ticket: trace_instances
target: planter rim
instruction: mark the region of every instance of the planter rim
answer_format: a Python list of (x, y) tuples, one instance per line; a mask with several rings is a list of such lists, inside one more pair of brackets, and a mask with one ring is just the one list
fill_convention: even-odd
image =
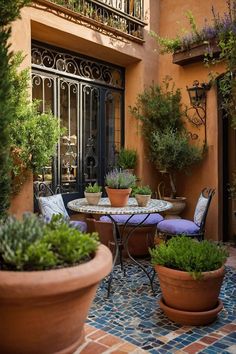
[(154, 265), (155, 269), (158, 274), (172, 278), (178, 278), (179, 280), (190, 281), (203, 281), (208, 280), (211, 278), (219, 277), (224, 276), (225, 272), (225, 267), (224, 265), (221, 267), (215, 270), (204, 272), (202, 272), (202, 276), (199, 280), (194, 280), (192, 276), (186, 271), (183, 271), (170, 268), (160, 265)]
[(174, 198), (168, 197), (163, 197), (164, 200), (169, 201), (184, 201), (188, 198), (186, 197), (178, 197)]
[(105, 189), (115, 190), (118, 191), (118, 190), (122, 192), (123, 191), (127, 191), (127, 190), (131, 191), (133, 189), (131, 188), (114, 188), (106, 186)]
[[(103, 245), (99, 245), (98, 249), (93, 259), (80, 265), (65, 268), (39, 271), (0, 271), (0, 298), (11, 299), (11, 289), (15, 289), (12, 293), (14, 298), (48, 296), (70, 292), (78, 289), (80, 283), (83, 283), (83, 287), (88, 287), (96, 283), (109, 274), (112, 268), (112, 255), (109, 249)], [(16, 293), (16, 288), (18, 289)]]

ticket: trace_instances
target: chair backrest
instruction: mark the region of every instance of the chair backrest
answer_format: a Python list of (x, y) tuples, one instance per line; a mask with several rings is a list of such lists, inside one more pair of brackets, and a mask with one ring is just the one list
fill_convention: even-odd
[(212, 198), (213, 197), (215, 193), (215, 189), (208, 188), (204, 188), (201, 193), (199, 197), (198, 201), (195, 208), (194, 217), (194, 223), (200, 227), (200, 233), (204, 233), (206, 219), (209, 208)]
[(39, 198), (42, 197), (49, 197), (51, 196), (60, 194), (63, 200), (64, 206), (66, 210), (67, 215), (71, 216), (72, 215), (76, 214), (76, 212), (68, 209), (67, 207), (67, 203), (72, 200), (79, 198), (80, 196), (78, 192), (66, 193), (64, 193), (63, 189), (59, 186), (56, 187), (55, 192), (51, 189), (50, 184), (44, 181), (45, 182), (36, 182), (38, 181), (34, 182), (34, 212), (38, 213), (41, 212), (40, 206), (39, 203)]
[(42, 215), (49, 221), (50, 221), (53, 215), (59, 214), (63, 215), (66, 219), (69, 219), (69, 216), (65, 207), (61, 193), (49, 196), (45, 197), (39, 197), (38, 200), (39, 208)]

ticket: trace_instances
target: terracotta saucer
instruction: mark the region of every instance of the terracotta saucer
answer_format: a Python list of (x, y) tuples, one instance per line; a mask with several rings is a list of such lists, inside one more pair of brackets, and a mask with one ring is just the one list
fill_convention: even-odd
[(166, 305), (162, 297), (159, 301), (160, 307), (164, 312), (169, 319), (179, 324), (186, 325), (192, 325), (197, 326), (206, 325), (212, 323), (217, 318), (217, 314), (222, 310), (223, 306), (223, 302), (219, 299), (215, 308), (211, 310), (207, 311), (197, 312), (184, 311), (175, 309)]

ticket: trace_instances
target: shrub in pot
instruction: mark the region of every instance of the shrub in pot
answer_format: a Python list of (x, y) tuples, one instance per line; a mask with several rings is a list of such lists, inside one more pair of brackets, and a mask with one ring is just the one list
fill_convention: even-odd
[[(176, 180), (176, 173), (180, 171), (188, 173), (191, 166), (202, 160), (204, 148), (192, 144), (189, 139), (189, 136), (184, 124), (185, 113), (181, 106), (181, 93), (180, 89), (176, 88), (171, 78), (167, 77), (163, 80), (162, 85), (153, 85), (145, 89), (142, 93), (138, 95), (136, 105), (130, 109), (133, 116), (142, 122), (142, 132), (147, 143), (149, 159), (159, 171), (167, 175), (169, 179), (169, 187), (171, 199), (176, 199), (175, 202), (179, 200), (182, 202), (181, 196), (177, 199)], [(167, 200), (171, 202), (172, 200)]]
[(101, 198), (102, 193), (101, 190), (103, 188), (96, 183), (93, 184), (93, 186), (90, 182), (89, 185), (85, 187), (85, 191), (84, 192), (85, 198), (86, 198), (89, 205), (98, 205), (99, 202)]
[(131, 173), (127, 171), (119, 171), (118, 169), (114, 169), (108, 173), (107, 174), (105, 178), (106, 190), (109, 199), (112, 207), (123, 207), (128, 204), (128, 199), (133, 187), (135, 186), (136, 180), (136, 176)]
[(126, 170), (130, 170), (128, 171), (133, 172), (135, 168), (137, 161), (137, 153), (135, 150), (131, 149), (126, 149), (124, 148), (120, 150), (118, 156), (118, 165), (121, 169)]
[(49, 353), (73, 353), (83, 340), (84, 332), (83, 328), (89, 308), (94, 297), (99, 281), (110, 272), (112, 265), (112, 257), (110, 251), (104, 246), (99, 244), (96, 233), (89, 234), (83, 233), (69, 226), (67, 222), (59, 216), (54, 217), (50, 223), (46, 224), (34, 215), (26, 214), (21, 222), (9, 217), (5, 222), (0, 224), (0, 310), (3, 320), (0, 324), (0, 353), (44, 354)]
[(138, 205), (138, 206), (143, 207), (147, 206), (148, 203), (151, 198), (151, 194), (152, 194), (151, 188), (147, 185), (145, 186), (139, 186), (135, 187), (135, 188), (132, 194), (134, 195), (137, 201)]
[(227, 251), (221, 246), (207, 240), (199, 242), (194, 239), (184, 236), (177, 236), (172, 238), (166, 243), (162, 243), (150, 251), (152, 261), (158, 276), (162, 293), (162, 298), (159, 303), (161, 307), (170, 319), (178, 323), (193, 325), (200, 325), (207, 324), (215, 320), (218, 312), (222, 309), (222, 304), (218, 297), (225, 273), (224, 264), (227, 258)]

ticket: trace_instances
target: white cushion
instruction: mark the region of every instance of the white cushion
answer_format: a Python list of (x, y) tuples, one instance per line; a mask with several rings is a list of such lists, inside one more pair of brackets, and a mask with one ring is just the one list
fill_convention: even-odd
[(208, 201), (208, 199), (201, 195), (198, 200), (197, 205), (195, 209), (194, 218), (194, 223), (199, 226), (201, 225), (202, 219), (206, 209)]
[(52, 196), (46, 197), (39, 197), (38, 201), (39, 207), (41, 214), (49, 220), (51, 220), (52, 216), (55, 214), (60, 214), (64, 216), (65, 218), (69, 218), (69, 216), (65, 207), (61, 194), (57, 194)]

